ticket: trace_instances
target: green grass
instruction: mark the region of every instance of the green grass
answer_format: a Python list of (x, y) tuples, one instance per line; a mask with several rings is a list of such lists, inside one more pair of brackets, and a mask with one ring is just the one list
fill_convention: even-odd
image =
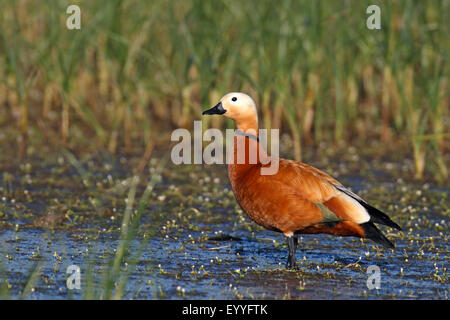
[[(401, 139), (407, 139), (414, 158), (417, 178), (421, 178), (427, 167), (443, 180), (448, 176), (445, 154), (448, 150), (449, 125), (448, 48), (450, 1), (307, 1), (285, 0), (275, 3), (269, 0), (247, 1), (228, 0), (88, 1), (75, 1), (81, 7), (82, 27), (79, 31), (65, 29), (66, 7), (74, 1), (49, 1), (2, 0), (0, 18), (0, 128), (8, 128), (8, 141), (18, 145), (18, 152), (25, 156), (28, 147), (46, 145), (79, 149), (105, 149), (113, 153), (123, 148), (127, 151), (146, 146), (159, 132), (182, 126), (190, 128), (193, 120), (199, 119), (201, 110), (212, 105), (227, 91), (244, 91), (254, 97), (260, 108), (261, 125), (266, 128), (279, 127), (293, 137), (295, 158), (301, 159), (302, 144), (314, 145), (324, 141), (360, 144), (369, 139), (389, 143)], [(365, 10), (372, 3), (381, 7), (382, 30), (367, 30)], [(224, 120), (207, 118), (205, 125), (219, 127), (230, 126)]]

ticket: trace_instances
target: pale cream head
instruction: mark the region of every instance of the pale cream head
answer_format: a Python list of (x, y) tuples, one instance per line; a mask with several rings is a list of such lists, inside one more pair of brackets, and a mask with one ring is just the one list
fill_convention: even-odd
[(257, 116), (257, 112), (256, 105), (252, 98), (246, 94), (238, 92), (230, 92), (221, 98), (220, 101), (225, 111), (224, 116), (228, 117), (234, 120), (237, 120), (241, 118), (245, 118), (251, 116)]
[(258, 120), (256, 104), (250, 96), (244, 93), (238, 92), (230, 92), (221, 98), (220, 101), (225, 112), (223, 115), (235, 121), (239, 129), (246, 131), (249, 129), (258, 130)]

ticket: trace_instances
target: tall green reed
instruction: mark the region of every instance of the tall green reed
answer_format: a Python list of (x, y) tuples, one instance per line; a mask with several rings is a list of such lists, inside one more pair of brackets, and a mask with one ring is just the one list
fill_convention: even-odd
[[(252, 95), (260, 106), (261, 126), (267, 128), (280, 127), (294, 138), (295, 158), (300, 159), (302, 144), (316, 144), (322, 141), (364, 143), (368, 138), (383, 142), (407, 140), (415, 159), (417, 178), (426, 168), (435, 169), (436, 176), (447, 177), (445, 137), (448, 133), (448, 50), (446, 14), (449, 8), (449, 1), (419, 2), (377, 2), (381, 9), (382, 30), (366, 29), (366, 9), (371, 1), (282, 1), (275, 6), (272, 1), (185, 1), (167, 0), (144, 2), (130, 0), (101, 2), (80, 1), (82, 16), (82, 30), (66, 30), (65, 23), (67, 1), (39, 3), (21, 0), (4, 2), (0, 31), (0, 60), (4, 64), (0, 69), (0, 91), (6, 94), (0, 101), (18, 125), (11, 131), (20, 140), (30, 129), (35, 131), (29, 142), (37, 145), (45, 139), (57, 147), (64, 142), (65, 147), (95, 149), (99, 147), (114, 153), (121, 148), (129, 151), (149, 144), (152, 131), (168, 130), (177, 127), (190, 127), (202, 109), (213, 104), (227, 91), (244, 91)], [(205, 118), (205, 126), (223, 127), (232, 125), (218, 117)], [(414, 81), (409, 84), (406, 74), (412, 75)]]

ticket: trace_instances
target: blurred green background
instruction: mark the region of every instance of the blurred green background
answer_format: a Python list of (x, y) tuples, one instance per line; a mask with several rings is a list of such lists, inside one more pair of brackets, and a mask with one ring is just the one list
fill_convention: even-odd
[[(216, 103), (228, 91), (243, 91), (253, 96), (259, 106), (261, 126), (265, 128), (280, 128), (292, 138), (295, 158), (301, 160), (302, 146), (314, 146), (323, 141), (357, 146), (370, 146), (369, 141), (406, 145), (415, 164), (416, 177), (421, 178), (427, 167), (443, 180), (448, 176), (447, 164), (449, 156), (449, 25), (450, 1), (333, 1), (266, 0), (244, 1), (240, 0), (66, 1), (0, 0), (0, 142), (4, 148), (11, 147), (21, 156), (28, 156), (33, 150), (67, 148), (86, 151), (104, 149), (111, 153), (140, 151), (152, 144), (167, 143), (170, 135), (160, 134), (179, 127), (191, 128), (193, 120), (200, 119), (202, 110)], [(368, 30), (366, 8), (373, 3), (381, 7), (381, 30)], [(68, 30), (66, 9), (72, 3), (81, 7), (81, 30)], [(220, 117), (203, 119), (205, 127), (223, 127), (232, 125)]]

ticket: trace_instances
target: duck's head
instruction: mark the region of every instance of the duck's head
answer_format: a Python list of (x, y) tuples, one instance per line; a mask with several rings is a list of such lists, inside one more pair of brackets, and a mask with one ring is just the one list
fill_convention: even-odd
[(248, 95), (243, 93), (237, 92), (231, 92), (222, 97), (218, 103), (213, 107), (207, 110), (203, 111), (202, 115), (212, 115), (216, 114), (223, 115), (235, 121), (238, 128), (245, 131), (248, 129), (252, 129), (257, 130), (257, 112), (256, 105), (252, 98)]

